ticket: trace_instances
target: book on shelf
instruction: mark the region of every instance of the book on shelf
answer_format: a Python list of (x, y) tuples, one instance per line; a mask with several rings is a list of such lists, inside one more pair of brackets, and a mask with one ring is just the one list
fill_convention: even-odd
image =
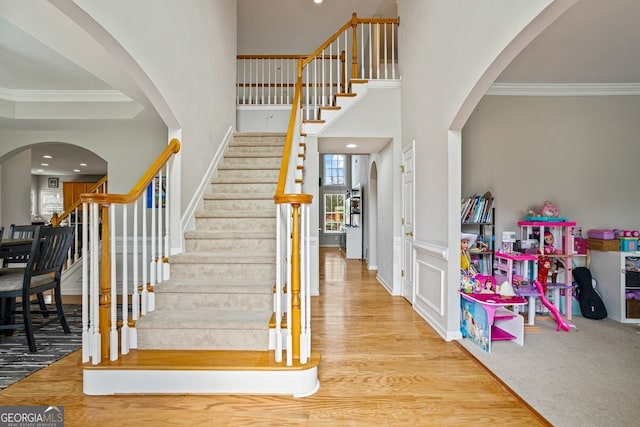
[(461, 223), (491, 223), (493, 219), (492, 215), (494, 200), (490, 192), (487, 191), (484, 195), (473, 194), (473, 195), (461, 201)]

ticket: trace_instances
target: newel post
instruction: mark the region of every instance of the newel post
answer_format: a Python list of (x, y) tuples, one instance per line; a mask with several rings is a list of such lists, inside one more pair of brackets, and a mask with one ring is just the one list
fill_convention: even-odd
[(111, 264), (110, 241), (109, 218), (109, 206), (99, 206), (102, 213), (102, 248), (101, 255), (100, 278), (99, 315), (99, 327), (101, 339), (101, 359), (109, 359), (110, 355), (110, 344), (111, 308), (111, 304), (114, 303), (111, 299)]
[(358, 48), (357, 43), (357, 27), (358, 23), (357, 14), (354, 12), (352, 16), (351, 24), (353, 33), (352, 42), (352, 74), (351, 78), (356, 79), (358, 78), (358, 63), (357, 52)]
[(300, 359), (300, 344), (301, 322), (301, 307), (300, 292), (301, 288), (300, 265), (300, 203), (292, 203), (292, 234), (291, 265), (291, 312), (292, 324), (291, 328), (292, 336), (292, 354), (294, 359)]

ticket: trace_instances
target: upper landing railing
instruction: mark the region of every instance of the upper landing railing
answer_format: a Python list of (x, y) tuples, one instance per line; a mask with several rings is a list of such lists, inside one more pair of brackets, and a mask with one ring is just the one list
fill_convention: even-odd
[(397, 29), (399, 25), (399, 18), (386, 19), (376, 18), (360, 18), (354, 13), (349, 21), (331, 37), (310, 55), (238, 55), (237, 60), (237, 89), (236, 100), (238, 105), (290, 105), (293, 101), (293, 96), (298, 75), (298, 62), (303, 61), (301, 101), (304, 120), (318, 119), (319, 108), (334, 105), (335, 94), (350, 92), (350, 81), (354, 79), (376, 80), (399, 79), (397, 64), (398, 55), (397, 40)]

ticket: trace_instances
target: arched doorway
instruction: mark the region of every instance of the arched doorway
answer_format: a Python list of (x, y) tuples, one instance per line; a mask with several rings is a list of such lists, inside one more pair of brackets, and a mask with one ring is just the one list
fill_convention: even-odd
[(0, 210), (0, 223), (6, 228), (11, 224), (27, 224), (33, 221), (49, 221), (53, 213), (63, 213), (65, 206), (65, 197), (64, 193), (65, 183), (88, 182), (97, 182), (107, 174), (107, 162), (98, 155), (87, 149), (70, 143), (54, 142), (41, 142), (21, 147), (0, 157), (1, 178), (0, 185), (2, 197), (2, 204)]

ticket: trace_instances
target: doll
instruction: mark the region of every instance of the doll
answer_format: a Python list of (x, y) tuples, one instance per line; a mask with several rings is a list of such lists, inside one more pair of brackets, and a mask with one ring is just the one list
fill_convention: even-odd
[(548, 278), (548, 274), (551, 267), (551, 262), (550, 258), (540, 255), (538, 258), (538, 271), (537, 278), (538, 282), (542, 285), (543, 291), (545, 294), (546, 292)]
[(555, 249), (554, 244), (554, 238), (553, 234), (549, 231), (545, 231), (544, 234), (544, 244), (543, 251), (544, 249), (544, 254), (556, 254), (558, 251)]
[(469, 251), (469, 247), (474, 243), (477, 237), (476, 235), (468, 233), (461, 233), (460, 246), (460, 267), (462, 271), (468, 274), (473, 274), (472, 267), (470, 259)]

